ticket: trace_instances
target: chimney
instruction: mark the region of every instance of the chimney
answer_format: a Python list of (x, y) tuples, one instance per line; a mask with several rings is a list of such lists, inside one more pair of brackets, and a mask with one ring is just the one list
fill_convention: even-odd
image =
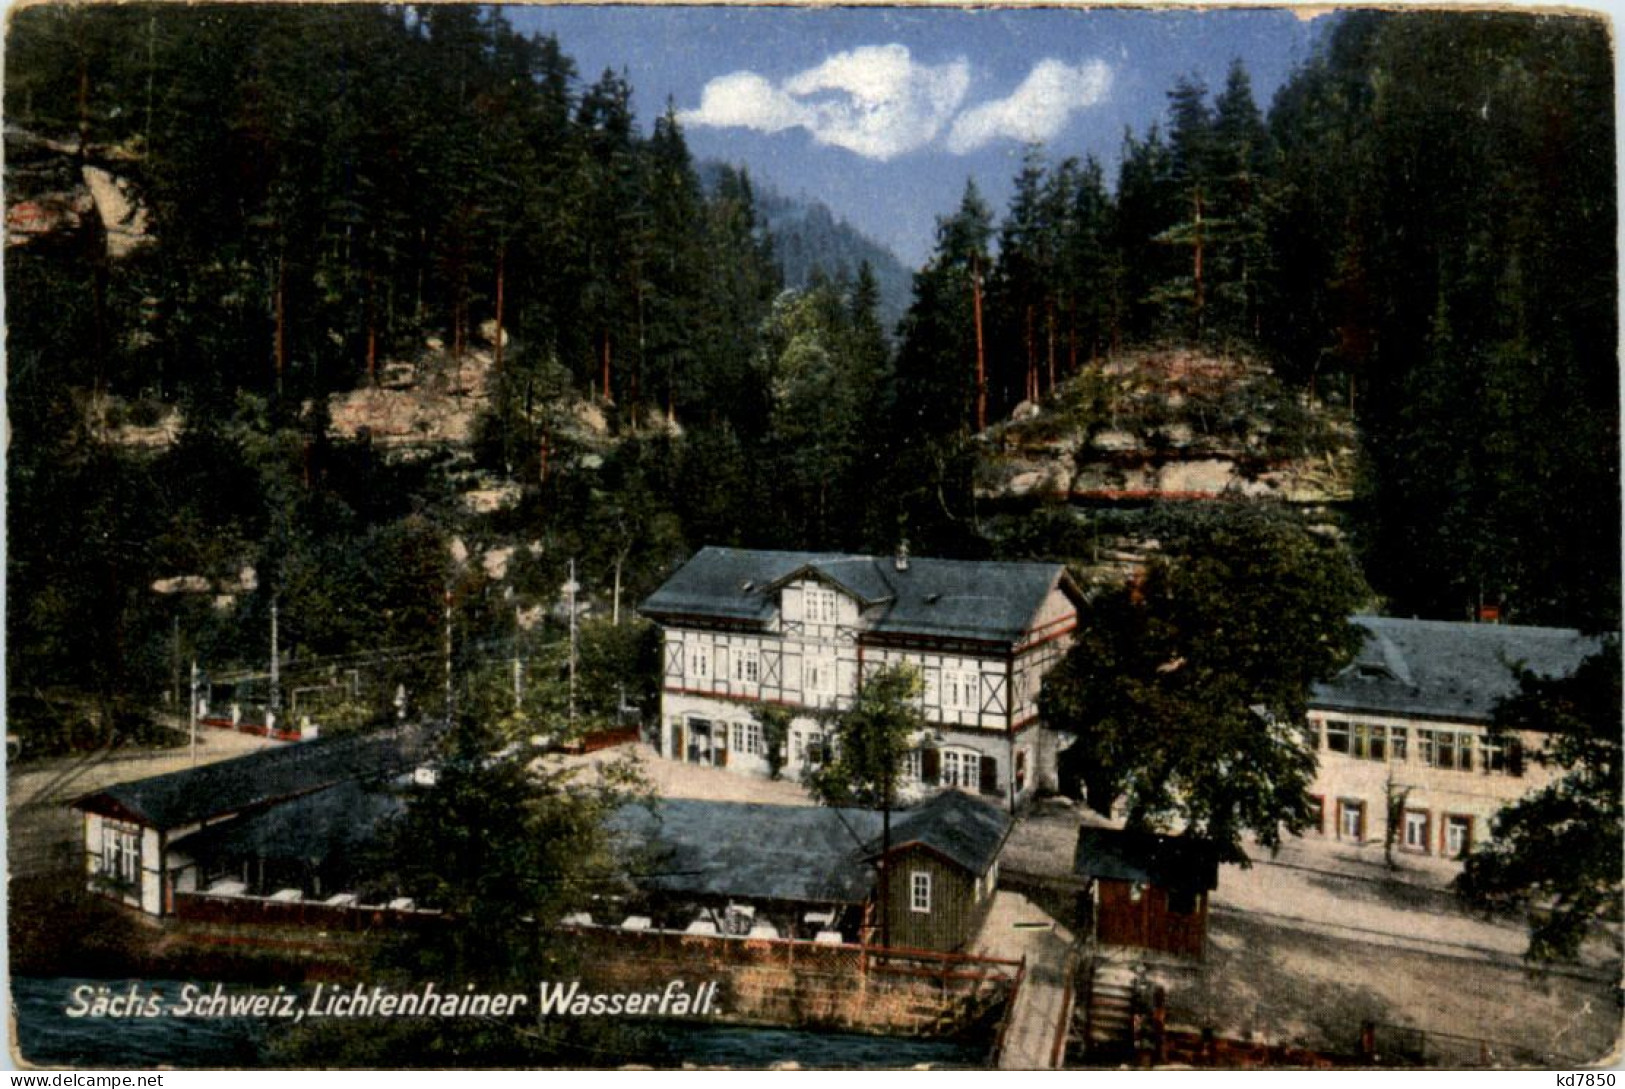
[(907, 572), (909, 565), (909, 554), (906, 539), (899, 542), (894, 561), (895, 570), (899, 572)]

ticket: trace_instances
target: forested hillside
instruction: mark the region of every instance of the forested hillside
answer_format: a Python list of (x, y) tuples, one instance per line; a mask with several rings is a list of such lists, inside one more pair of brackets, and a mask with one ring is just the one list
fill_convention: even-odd
[[(1039, 510), (1018, 533), (992, 532), (974, 489), (988, 426), (1125, 348), (1170, 344), (1266, 367), (1277, 404), (1338, 404), (1356, 423), (1364, 458), (1348, 528), (1371, 581), (1394, 611), (1455, 618), (1484, 602), (1527, 622), (1617, 624), (1619, 525), (1612, 67), (1602, 21), (1506, 14), (1350, 14), (1263, 114), (1239, 66), (1216, 93), (1190, 82), (1171, 89), (1167, 119), (1127, 136), (1118, 177), (1062, 148), (1030, 149), (1010, 207), (998, 218), (973, 189), (944, 217), (893, 349), (885, 332), (882, 277), (860, 261), (788, 292), (749, 176), (729, 166), (703, 185), (673, 113), (645, 116), (623, 78), (577, 72), (562, 42), (516, 35), (496, 12), (457, 6), (43, 6), (15, 13), (7, 46), (8, 698), (72, 689), (112, 706), (179, 685), (180, 663), (262, 660), (271, 605), (279, 604), (284, 651), (304, 659), (439, 647), (448, 591), (466, 677), (483, 668), (482, 647), (515, 641), (519, 613), (546, 628), (573, 557), (589, 605), (622, 614), (692, 550), (706, 544), (890, 550), (905, 536), (918, 554), (1074, 556), (1075, 526)], [(426, 428), (411, 456), (384, 443), (351, 407), (407, 376), (466, 415), (467, 441)], [(821, 227), (796, 244), (808, 264), (827, 262)], [(410, 663), (398, 675), (434, 690)]]
[[(1619, 548), (1617, 293), (1612, 63), (1605, 24), (1594, 19), (1420, 12), (1343, 15), (1322, 50), (1287, 82), (1264, 117), (1239, 65), (1216, 93), (1189, 79), (1170, 89), (1166, 121), (1127, 135), (1114, 190), (1098, 164), (1032, 148), (1000, 220), (970, 185), (959, 208), (940, 220), (936, 252), (919, 275), (898, 363), (899, 404), (918, 406), (909, 445), (954, 450), (951, 435), (979, 430), (1023, 400), (1036, 401), (1089, 362), (1129, 344), (1161, 341), (1262, 358), (1290, 391), (1347, 407), (1359, 428), (1365, 458), (1350, 528), (1370, 580), (1396, 612), (1458, 619), (1489, 605), (1524, 623), (1617, 625)], [(970, 460), (952, 462), (961, 495), (969, 492)]]
[(863, 235), (820, 202), (794, 199), (765, 186), (756, 188), (757, 208), (769, 235), (787, 288), (800, 289), (814, 285), (820, 278), (832, 280), (852, 279), (866, 262), (872, 270), (879, 292), (878, 315), (885, 329), (893, 330), (910, 304), (911, 272), (887, 249)]

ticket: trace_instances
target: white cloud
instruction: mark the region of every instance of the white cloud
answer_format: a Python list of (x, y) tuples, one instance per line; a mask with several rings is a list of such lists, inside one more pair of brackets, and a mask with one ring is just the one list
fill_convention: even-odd
[(703, 90), (700, 107), (696, 110), (683, 112), (679, 118), (685, 124), (716, 127), (745, 127), (768, 133), (778, 132), (791, 127), (809, 125), (812, 114), (789, 96), (774, 88), (768, 80), (752, 72), (741, 71), (710, 80)]
[(1101, 102), (1109, 90), (1112, 72), (1107, 64), (1097, 59), (1073, 66), (1049, 57), (1036, 64), (1021, 85), (1007, 98), (982, 103), (962, 113), (954, 122), (946, 144), (956, 154), (966, 154), (1000, 138), (1025, 142), (1050, 141), (1058, 135), (1073, 113)]
[(962, 59), (935, 66), (916, 63), (905, 45), (866, 46), (829, 56), (818, 65), (790, 77), (777, 87), (756, 72), (738, 72), (710, 81), (703, 90), (699, 108), (679, 115), (684, 124), (706, 127), (744, 127), (771, 133), (794, 127), (804, 127), (819, 143), (843, 148), (862, 156), (883, 161), (922, 147), (935, 140), (964, 99), (970, 80), (969, 65)]

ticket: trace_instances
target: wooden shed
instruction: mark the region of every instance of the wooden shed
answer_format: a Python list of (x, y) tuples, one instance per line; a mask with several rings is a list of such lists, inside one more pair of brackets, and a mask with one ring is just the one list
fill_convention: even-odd
[[(956, 790), (947, 790), (894, 819), (887, 863), (889, 944), (894, 947), (958, 952), (975, 936), (988, 910), (997, 882), (997, 857), (1014, 823), (1006, 812)], [(869, 846), (879, 856), (878, 839)]]
[(1100, 944), (1141, 948), (1201, 959), (1204, 953), (1208, 895), (1217, 885), (1217, 851), (1205, 840), (1093, 827), (1080, 828), (1073, 872), (1089, 881), (1096, 939)]

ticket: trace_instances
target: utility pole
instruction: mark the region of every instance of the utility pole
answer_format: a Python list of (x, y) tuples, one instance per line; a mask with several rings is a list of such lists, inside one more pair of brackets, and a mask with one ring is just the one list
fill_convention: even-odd
[(191, 666), (190, 681), (189, 714), (189, 738), (191, 763), (195, 768), (196, 764), (198, 693), (197, 695), (199, 676), (197, 664), (194, 658)]
[(269, 697), (270, 710), (274, 713), (280, 709), (278, 617), (278, 605), (274, 597), (271, 604), (271, 624), (270, 628), (271, 644), (271, 655), (269, 684), (270, 688)]
[(452, 592), (449, 583), (444, 592), (444, 685), (445, 719), (448, 724), (452, 721), (453, 709), (452, 644)]
[(568, 569), (569, 573), (568, 580), (563, 588), (567, 596), (567, 603), (569, 615), (569, 633), (570, 641), (568, 667), (568, 728), (573, 738), (575, 719), (575, 700), (577, 665), (577, 630), (576, 597), (579, 587), (575, 572), (575, 561), (571, 558)]
[(180, 662), (179, 619), (178, 615), (173, 618), (172, 639), (172, 692), (171, 701), (178, 700), (180, 685)]
[(522, 709), (522, 679), (523, 669), (520, 654), (520, 608), (516, 605), (514, 610), (515, 620), (512, 667), (513, 671), (513, 687), (514, 709), (517, 714)]
[(982, 275), (979, 258), (973, 256), (971, 273), (976, 354), (976, 429), (980, 434), (986, 427), (987, 389), (982, 304)]

